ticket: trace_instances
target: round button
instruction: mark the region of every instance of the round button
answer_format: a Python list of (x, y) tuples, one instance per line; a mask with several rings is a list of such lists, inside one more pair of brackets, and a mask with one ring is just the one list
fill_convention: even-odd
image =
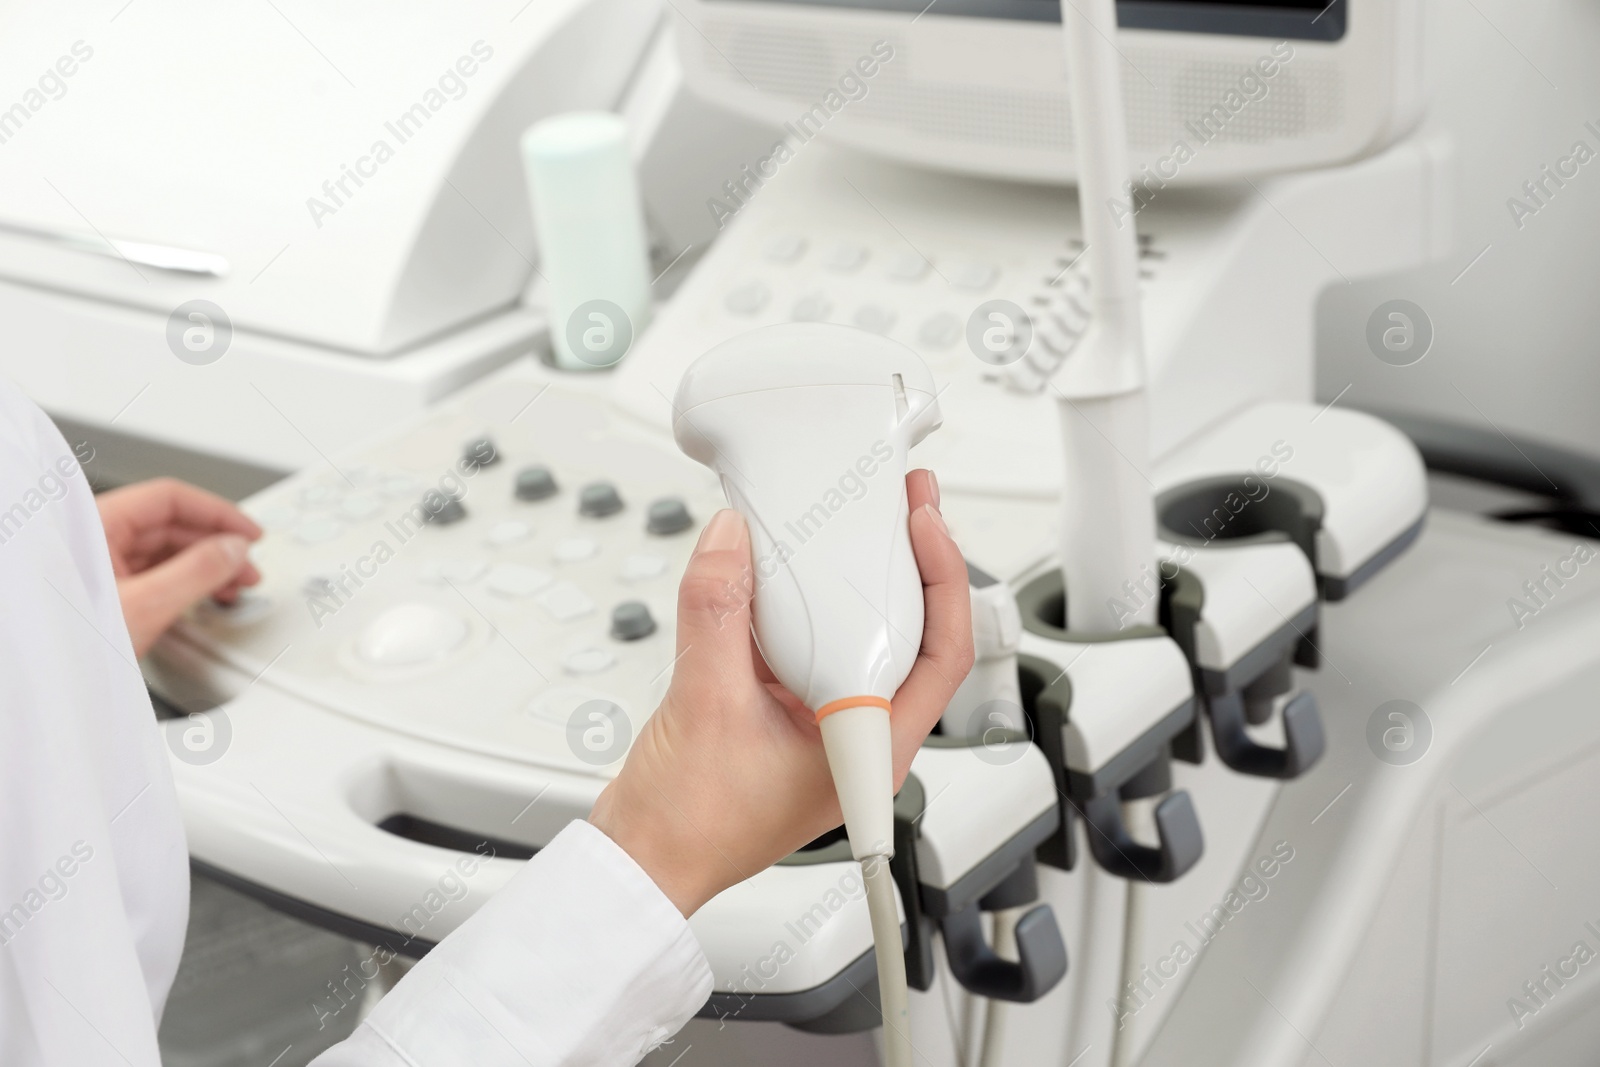
[(287, 529), (293, 525), (299, 517), (299, 512), (291, 507), (281, 505), (268, 508), (258, 513), (252, 510), (251, 514), (263, 528), (273, 531), (281, 531)]
[(902, 282), (915, 282), (925, 277), (931, 266), (927, 259), (917, 253), (906, 253), (897, 257), (890, 265), (885, 274), (892, 280)]
[(812, 294), (801, 297), (793, 306), (791, 316), (794, 321), (821, 321), (826, 319), (831, 311), (831, 304), (826, 297), (819, 294)]
[(565, 538), (556, 544), (553, 554), (554, 558), (559, 563), (576, 563), (592, 558), (599, 550), (599, 544), (591, 537)]
[(382, 505), (379, 500), (370, 494), (360, 493), (345, 498), (340, 505), (340, 512), (346, 517), (359, 520), (372, 516), (380, 510)]
[(378, 486), (381, 480), (379, 472), (369, 465), (363, 464), (357, 464), (342, 468), (344, 479), (351, 485), (361, 488), (372, 488)]
[(998, 269), (991, 264), (977, 261), (962, 261), (947, 267), (951, 283), (954, 287), (971, 291), (981, 291), (987, 289), (994, 281), (998, 274)]
[(339, 489), (333, 486), (325, 485), (312, 485), (303, 490), (300, 495), (300, 502), (302, 507), (315, 508), (335, 506), (340, 502), (342, 495)]
[(523, 468), (516, 476), (515, 495), (518, 499), (531, 502), (545, 499), (557, 493), (557, 483), (548, 467), (537, 465)]
[(665, 497), (651, 503), (648, 510), (647, 532), (657, 535), (669, 535), (681, 532), (693, 525), (693, 520), (684, 501), (677, 497)]
[(925, 321), (919, 329), (918, 339), (921, 344), (933, 348), (948, 348), (961, 338), (963, 333), (963, 323), (956, 315), (946, 312), (936, 314)]
[(343, 530), (342, 524), (335, 519), (322, 517), (312, 517), (302, 521), (294, 528), (293, 535), (296, 541), (302, 544), (316, 544), (335, 539)]
[(761, 282), (751, 282), (729, 291), (724, 301), (725, 308), (733, 314), (745, 316), (754, 315), (764, 307), (770, 298), (770, 291)]
[(630, 641), (643, 638), (655, 632), (656, 624), (647, 606), (641, 601), (627, 601), (617, 605), (612, 612), (611, 625), (611, 636), (622, 641)]
[(533, 596), (550, 585), (552, 580), (551, 576), (542, 570), (522, 564), (507, 563), (495, 565), (488, 574), (486, 585), (493, 593), (510, 598), (521, 598)]
[(594, 608), (595, 604), (583, 588), (572, 582), (562, 581), (554, 584), (537, 595), (536, 603), (557, 622), (569, 622), (589, 614)]
[(500, 458), (493, 440), (488, 437), (481, 437), (468, 442), (463, 449), (463, 461), (472, 469), (490, 466), (498, 462)]
[(426, 521), (438, 525), (449, 525), (467, 518), (467, 511), (459, 499), (435, 490), (428, 493), (423, 500), (423, 506), (426, 513)]
[(487, 539), (490, 544), (496, 546), (504, 546), (524, 540), (532, 534), (532, 528), (526, 523), (515, 520), (509, 520), (497, 524), (488, 532)]
[(557, 684), (544, 689), (528, 701), (523, 710), (526, 715), (547, 725), (561, 728), (567, 724), (575, 709), (587, 702), (600, 696), (596, 691), (585, 687), (562, 685)]
[(468, 624), (461, 617), (425, 604), (411, 603), (391, 608), (367, 626), (357, 641), (356, 652), (361, 660), (375, 665), (393, 667), (419, 666), (442, 658), (463, 644), (469, 633)]
[(380, 490), (384, 495), (392, 497), (410, 497), (422, 487), (422, 480), (410, 474), (398, 474), (383, 478), (379, 486)]
[(608, 482), (595, 482), (584, 486), (580, 492), (579, 513), (584, 516), (598, 518), (610, 516), (623, 509), (623, 502), (615, 486)]
[(615, 662), (615, 658), (611, 652), (603, 648), (590, 646), (569, 651), (562, 659), (562, 665), (567, 672), (573, 674), (590, 674), (602, 672), (608, 668)]
[(886, 334), (892, 329), (897, 317), (893, 310), (881, 305), (869, 304), (858, 308), (854, 315), (854, 324), (862, 329), (881, 334)]
[(826, 258), (825, 265), (827, 269), (836, 273), (851, 273), (859, 269), (869, 256), (868, 249), (860, 245), (851, 243), (844, 243), (835, 247)]
[(327, 572), (309, 575), (302, 583), (301, 590), (308, 598), (331, 598), (337, 601), (340, 597), (340, 591), (337, 583), (338, 571), (334, 569)]
[(666, 560), (658, 556), (645, 554), (628, 555), (623, 561), (618, 577), (625, 582), (635, 582), (657, 577), (665, 572), (668, 565)]
[(780, 235), (768, 241), (764, 250), (765, 258), (770, 262), (781, 264), (793, 263), (803, 254), (807, 246), (806, 238), (796, 235)]

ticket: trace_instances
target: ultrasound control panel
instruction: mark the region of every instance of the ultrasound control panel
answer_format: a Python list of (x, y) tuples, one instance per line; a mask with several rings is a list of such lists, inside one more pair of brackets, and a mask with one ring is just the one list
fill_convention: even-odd
[(413, 736), (559, 769), (601, 772), (614, 760), (596, 760), (568, 737), (575, 708), (603, 700), (626, 716), (622, 733), (634, 733), (664, 692), (673, 662), (676, 585), (702, 525), (723, 503), (715, 478), (663, 439), (622, 420), (601, 399), (580, 387), (551, 383), (531, 367), (468, 390), (421, 423), (343, 459), (297, 474), (243, 505), (269, 531), (253, 552), (265, 580), (230, 607), (207, 603), (185, 620), (157, 654), (212, 664), (213, 699), (226, 699), (251, 686), (269, 686), (321, 707)]

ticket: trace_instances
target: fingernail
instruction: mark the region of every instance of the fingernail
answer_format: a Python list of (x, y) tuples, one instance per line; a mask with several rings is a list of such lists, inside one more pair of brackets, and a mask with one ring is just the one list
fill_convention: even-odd
[(930, 491), (933, 499), (933, 505), (936, 509), (940, 506), (942, 502), (939, 484), (935, 472), (930, 469), (927, 472)]
[(244, 562), (248, 551), (249, 543), (245, 538), (237, 535), (223, 535), (218, 538), (218, 547), (232, 566), (237, 567)]
[(739, 514), (732, 509), (722, 509), (715, 514), (702, 534), (697, 545), (697, 551), (719, 551), (733, 548), (739, 543)]
[(931, 504), (924, 504), (922, 510), (928, 513), (941, 532), (947, 536), (951, 535), (948, 527), (940, 512)]

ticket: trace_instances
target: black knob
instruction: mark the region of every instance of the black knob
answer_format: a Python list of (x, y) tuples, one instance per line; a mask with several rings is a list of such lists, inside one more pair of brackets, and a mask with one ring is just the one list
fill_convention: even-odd
[(617, 640), (626, 641), (641, 639), (655, 632), (656, 624), (647, 606), (640, 601), (627, 601), (619, 604), (613, 610), (611, 622), (611, 636)]
[(463, 460), (473, 469), (490, 466), (498, 462), (500, 457), (492, 439), (487, 437), (482, 437), (470, 441), (463, 449)]
[(671, 535), (687, 529), (694, 523), (684, 501), (677, 497), (667, 497), (654, 501), (648, 508), (647, 531), (656, 535)]
[(615, 486), (608, 482), (594, 482), (583, 487), (580, 491), (579, 511), (581, 515), (598, 518), (604, 517), (614, 514), (623, 508), (623, 502)]
[(448, 525), (467, 518), (467, 511), (459, 499), (436, 490), (432, 490), (425, 495), (422, 502), (427, 522), (439, 525)]
[(539, 501), (554, 495), (558, 489), (557, 483), (548, 467), (539, 465), (526, 467), (517, 473), (515, 485), (515, 495), (517, 499), (528, 501)]

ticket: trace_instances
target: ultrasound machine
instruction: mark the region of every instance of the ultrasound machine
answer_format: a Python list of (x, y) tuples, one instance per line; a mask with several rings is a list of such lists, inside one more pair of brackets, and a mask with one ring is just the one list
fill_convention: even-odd
[[(239, 176), (182, 164), (160, 140), (127, 146), (149, 192), (140, 211), (96, 221), (103, 240), (159, 241), (157, 260), (131, 271), (44, 197), (0, 229), (0, 311), (38, 344), (4, 368), (71, 426), (228, 464), (265, 536), (253, 556), (265, 579), (233, 605), (196, 608), (142, 666), (159, 699), (195, 869), (291, 915), (407, 958), (421, 957), (570, 820), (584, 817), (671, 680), (677, 581), (703, 524), (723, 503), (717, 479), (673, 443), (671, 400), (689, 363), (719, 343), (780, 322), (832, 322), (902, 342), (932, 370), (944, 425), (910, 454), (938, 474), (947, 520), (968, 561), (979, 660), (896, 797), (894, 871), (918, 1061), (953, 1067), (1420, 1063), (1542, 1063), (1505, 1001), (1586, 933), (1549, 901), (1600, 879), (1573, 827), (1600, 811), (1591, 764), (1600, 729), (1582, 710), (1600, 671), (1600, 602), (1588, 574), (1560, 569), (1572, 539), (1431, 508), (1423, 453), (1389, 422), (1313, 395), (1317, 299), (1328, 288), (1431, 263), (1450, 253), (1450, 138), (1418, 130), (1426, 108), (1421, 0), (1122, 0), (1103, 43), (1116, 92), (1094, 100), (1068, 55), (1074, 0), (561, 0), (515, 12), (411, 14), (361, 7), (326, 15), (398, 46), (380, 107), (339, 95), (189, 101), (199, 123), (250, 108), (259, 121), (207, 124), (216, 157), (257, 161)], [(873, 935), (845, 840), (829, 836), (715, 898), (690, 921), (715, 973), (715, 992), (684, 1037), (700, 1063), (876, 1062)], [(532, 203), (518, 138), (539, 119), (577, 110), (625, 118), (651, 284), (621, 357), (576, 370), (561, 356), (573, 310), (551, 256), (563, 203)], [(1141, 421), (1127, 422), (1084, 380), (1124, 241), (1133, 323), (1142, 324)], [(412, 157), (332, 202), (324, 188), (462, 56), (475, 70), (394, 153)], [(208, 366), (171, 360), (171, 309), (196, 300), (225, 311), (229, 351)], [(1154, 523), (1143, 541), (1095, 546), (1086, 501), (1116, 498)], [(1562, 576), (1547, 619), (1513, 631), (1504, 598), (1553, 566)], [(1083, 115), (1110, 114), (1128, 180), (1105, 182)], [(450, 901), (438, 889), (461, 856), (476, 856), (470, 895)], [(218, 56), (180, 63), (175, 85), (203, 84)], [(1576, 988), (1533, 1009), (1575, 1012), (1593, 996)], [(1132, 545), (1133, 558), (1113, 575), (1082, 566)], [(127, 29), (171, 49), (159, 17)]]

